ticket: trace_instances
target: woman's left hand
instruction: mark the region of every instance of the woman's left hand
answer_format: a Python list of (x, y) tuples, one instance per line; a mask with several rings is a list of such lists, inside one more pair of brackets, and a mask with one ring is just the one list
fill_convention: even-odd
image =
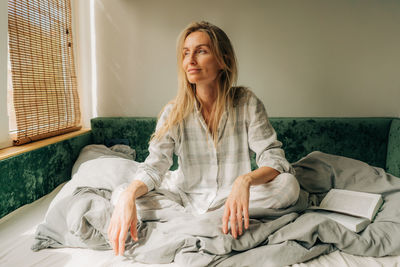
[(248, 175), (244, 175), (238, 177), (233, 184), (231, 192), (228, 197), (225, 204), (224, 214), (222, 220), (222, 229), (225, 234), (228, 234), (228, 222), (230, 222), (231, 233), (235, 240), (238, 236), (243, 234), (243, 223), (246, 230), (249, 226), (249, 205), (250, 183), (251, 177)]

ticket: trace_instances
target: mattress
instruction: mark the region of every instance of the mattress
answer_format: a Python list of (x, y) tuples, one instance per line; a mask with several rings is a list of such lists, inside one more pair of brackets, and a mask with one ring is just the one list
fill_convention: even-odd
[[(60, 190), (64, 184), (62, 184), (49, 194), (30, 204), (24, 206), (20, 208), (0, 219), (0, 266), (38, 266), (43, 267), (64, 266), (68, 267), (91, 266), (131, 266), (135, 267), (144, 266), (179, 266), (175, 263), (154, 265), (143, 264), (129, 260), (121, 256), (114, 256), (112, 251), (99, 251), (87, 249), (70, 248), (52, 249), (45, 249), (34, 253), (30, 248), (33, 242), (34, 233), (38, 224), (42, 222), (50, 203)], [(296, 267), (339, 266), (400, 266), (400, 256), (391, 256), (379, 258), (369, 257), (361, 257), (347, 254), (339, 251), (336, 251), (327, 255), (323, 255), (307, 262), (292, 265)]]

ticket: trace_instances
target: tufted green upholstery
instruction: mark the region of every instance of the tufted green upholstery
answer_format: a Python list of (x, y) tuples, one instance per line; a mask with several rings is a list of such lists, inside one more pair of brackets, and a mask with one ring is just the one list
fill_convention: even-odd
[[(31, 202), (50, 192), (61, 183), (70, 179), (71, 169), (82, 147), (91, 143), (102, 144), (112, 139), (127, 139), (129, 143), (137, 151), (137, 161), (144, 161), (148, 153), (148, 142), (156, 124), (156, 118), (121, 117), (99, 118), (92, 119), (92, 132), (88, 133), (0, 161), (0, 218), (23, 205)], [(282, 143), (289, 161), (293, 162), (313, 151), (317, 150), (333, 154), (341, 155), (361, 160), (375, 166), (384, 168), (393, 175), (400, 177), (400, 118), (270, 118), (271, 122), (278, 134), (278, 138)], [(176, 156), (171, 170), (177, 168)], [(254, 169), (256, 166), (253, 160), (252, 165)]]
[(2, 217), (10, 212), (23, 205), (32, 202), (50, 192), (61, 183), (70, 179), (72, 167), (79, 154), (80, 150), (86, 145), (91, 144), (91, 134), (89, 132), (79, 136), (56, 143), (6, 159), (0, 161), (0, 217)]
[[(386, 118), (271, 118), (270, 120), (278, 135), (278, 139), (282, 142), (288, 161), (294, 162), (311, 152), (317, 150), (333, 154), (359, 159), (372, 165), (386, 169), (396, 176), (400, 176), (400, 119)], [(131, 146), (137, 150), (137, 161), (143, 161), (148, 154), (148, 141), (155, 127), (156, 118), (119, 117), (101, 118), (92, 119), (93, 142), (99, 144), (111, 139), (128, 139)], [(172, 169), (176, 168), (176, 162)]]
[(278, 139), (283, 142), (287, 157), (290, 162), (296, 161), (311, 152), (317, 150), (327, 153), (345, 156), (361, 160), (371, 165), (383, 168), (386, 168), (386, 156), (387, 152), (388, 136), (392, 119), (380, 118), (282, 118), (272, 118), (271, 121), (278, 135)]
[(388, 172), (395, 175), (395, 176), (400, 177), (400, 118), (396, 118), (398, 119), (393, 119), (390, 130), (389, 134), (388, 145), (386, 168), (387, 172)]
[(148, 154), (148, 144), (151, 134), (154, 132), (156, 124), (156, 118), (130, 117), (99, 117), (91, 120), (92, 136), (94, 144), (105, 144), (107, 140), (116, 139), (128, 139), (130, 146), (136, 150), (136, 160), (140, 162), (144, 161)]

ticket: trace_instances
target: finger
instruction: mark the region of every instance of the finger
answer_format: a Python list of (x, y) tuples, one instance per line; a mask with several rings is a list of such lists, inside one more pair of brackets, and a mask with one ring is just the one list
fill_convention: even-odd
[(225, 207), (224, 214), (222, 220), (222, 229), (224, 234), (227, 234), (228, 232), (228, 223), (230, 212), (229, 208), (227, 207)]
[(249, 227), (249, 216), (248, 207), (246, 207), (243, 209), (244, 225), (245, 229), (248, 229)]
[(238, 232), (239, 235), (242, 235), (243, 231), (243, 220), (242, 209), (240, 208), (238, 208), (236, 214), (237, 218)]
[(134, 241), (138, 241), (137, 232), (137, 223), (135, 219), (131, 224), (130, 229), (131, 236)]
[(114, 219), (114, 214), (112, 214), (107, 230), (108, 236), (109, 236), (109, 240), (111, 240), (111, 236), (114, 228), (115, 222), (114, 223), (115, 217)]
[(123, 255), (125, 250), (125, 243), (127, 232), (127, 226), (124, 224), (121, 229), (120, 231), (119, 238), (119, 244), (118, 242), (119, 248), (119, 255)]
[(116, 234), (117, 230), (113, 227), (114, 228), (110, 228), (108, 235), (108, 239), (112, 248), (114, 251), (115, 255), (117, 255), (117, 250), (116, 252), (117, 246), (114, 244), (119, 241), (118, 240), (116, 237), (118, 235)]
[(236, 230), (237, 224), (237, 219), (236, 214), (231, 212), (230, 220), (231, 228), (231, 233), (232, 235), (236, 240), (237, 236), (237, 228)]
[(113, 232), (111, 236), (112, 236), (111, 239), (112, 237), (111, 241), (113, 246), (113, 249), (115, 253), (115, 255), (118, 255), (119, 251), (119, 245), (118, 247), (119, 240), (120, 228), (116, 228)]

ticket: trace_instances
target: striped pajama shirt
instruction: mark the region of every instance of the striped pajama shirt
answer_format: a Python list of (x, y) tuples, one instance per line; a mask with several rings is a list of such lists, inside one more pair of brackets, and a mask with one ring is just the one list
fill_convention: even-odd
[[(220, 120), (218, 131), (218, 143), (216, 147), (201, 113), (197, 107), (183, 122), (181, 131), (177, 126), (172, 129), (159, 141), (153, 140), (149, 146), (149, 154), (144, 163), (140, 164), (134, 178), (145, 183), (149, 191), (160, 188), (165, 188), (178, 197), (180, 203), (189, 211), (199, 214), (221, 207), (229, 194), (233, 183), (236, 178), (251, 171), (250, 158), (252, 153), (256, 153), (256, 162), (258, 167), (267, 166), (275, 169), (281, 173), (272, 181), (264, 185), (252, 186), (250, 190), (250, 206), (254, 205), (269, 208), (281, 208), (291, 205), (297, 200), (299, 192), (299, 186), (294, 176), (293, 169), (287, 160), (281, 147), (282, 143), (277, 140), (276, 133), (269, 121), (263, 103), (249, 90), (243, 88), (233, 108), (234, 116), (226, 109)], [(168, 104), (165, 108), (157, 123), (156, 130), (161, 127), (170, 113), (172, 105)], [(173, 163), (172, 159), (174, 152), (178, 157), (179, 168), (171, 172), (167, 171)]]

